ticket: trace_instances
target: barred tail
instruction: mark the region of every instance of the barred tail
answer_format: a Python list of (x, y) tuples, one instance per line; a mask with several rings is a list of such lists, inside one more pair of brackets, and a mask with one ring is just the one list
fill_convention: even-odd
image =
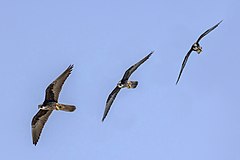
[(58, 104), (59, 111), (60, 110), (61, 110), (69, 112), (72, 112), (77, 108), (73, 105), (68, 105), (62, 104)]

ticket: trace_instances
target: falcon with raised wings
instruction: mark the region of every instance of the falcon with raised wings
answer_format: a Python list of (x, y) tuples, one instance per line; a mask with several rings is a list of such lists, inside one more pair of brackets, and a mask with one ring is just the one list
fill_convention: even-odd
[(199, 41), (205, 36), (217, 27), (218, 27), (218, 26), (222, 21), (222, 20), (214, 26), (209, 29), (202, 34), (201, 34), (197, 40), (192, 46), (186, 55), (182, 63), (181, 69), (177, 80), (176, 83), (177, 84), (180, 79), (182, 72), (186, 64), (189, 57), (192, 52), (192, 51), (196, 51), (199, 55), (202, 51), (202, 47), (199, 45)]
[(152, 55), (153, 51), (141, 60), (132, 66), (127, 70), (123, 76), (124, 77), (120, 80), (115, 88), (110, 94), (107, 99), (104, 113), (102, 119), (103, 122), (109, 111), (112, 104), (121, 88), (128, 88), (128, 89), (132, 88), (136, 88), (138, 84), (138, 81), (130, 81), (128, 80), (132, 73), (142, 64)]
[(45, 124), (51, 114), (53, 110), (61, 110), (69, 112), (73, 112), (76, 108), (74, 105), (70, 105), (62, 104), (58, 103), (58, 100), (59, 94), (65, 81), (69, 75), (70, 75), (73, 68), (73, 65), (70, 65), (62, 74), (47, 87), (45, 95), (45, 99), (43, 103), (43, 104), (38, 105), (39, 110), (37, 114), (33, 117), (31, 125), (32, 127), (32, 136), (33, 144), (36, 145), (40, 137), (40, 135)]

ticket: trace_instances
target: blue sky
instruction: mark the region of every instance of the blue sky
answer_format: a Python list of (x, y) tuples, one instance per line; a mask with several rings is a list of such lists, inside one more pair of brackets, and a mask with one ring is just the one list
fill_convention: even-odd
[[(2, 159), (37, 159), (61, 160), (65, 159), (104, 160), (144, 160), (148, 159), (179, 160), (240, 160), (240, 138), (239, 65), (239, 28), (240, 2), (235, 0), (210, 1), (206, 0), (196, 1), (185, 0), (181, 1), (160, 1), (156, 0), (128, 1), (72, 1), (19, 1), (0, 1), (0, 45), (1, 61), (0, 65), (1, 81), (1, 115), (0, 120), (1, 128), (0, 147)], [(31, 132), (31, 120), (38, 110), (37, 105), (43, 102), (46, 87), (60, 74), (71, 64), (75, 65), (72, 73), (65, 83), (59, 98), (59, 102), (77, 105), (77, 110), (72, 113), (56, 111), (52, 114), (45, 126), (37, 146), (32, 145)], [(123, 89), (118, 95), (104, 123), (101, 120), (107, 97), (120, 79), (127, 68), (147, 55), (154, 49), (154, 54), (132, 75), (131, 80), (139, 80), (138, 88), (130, 90)], [(203, 48), (202, 54), (193, 53), (189, 59), (178, 85), (175, 84), (184, 56), (198, 36), (223, 19), (222, 23), (200, 42)]]

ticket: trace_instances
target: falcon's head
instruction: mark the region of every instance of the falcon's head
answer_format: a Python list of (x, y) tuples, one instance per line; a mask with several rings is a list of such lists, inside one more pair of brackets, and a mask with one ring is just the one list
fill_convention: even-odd
[(124, 88), (125, 86), (120, 80), (117, 85), (119, 88)]
[(38, 105), (38, 109), (40, 109), (44, 106), (41, 104), (40, 104)]
[(47, 105), (48, 106), (46, 106), (42, 104), (40, 104), (39, 106), (38, 104), (38, 109), (47, 110), (53, 110), (49, 107), (52, 107)]

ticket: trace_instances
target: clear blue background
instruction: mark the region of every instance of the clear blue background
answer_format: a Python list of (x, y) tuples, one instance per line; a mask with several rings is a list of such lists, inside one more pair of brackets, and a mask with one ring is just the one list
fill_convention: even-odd
[[(1, 60), (0, 67), (1, 109), (0, 124), (1, 128), (0, 145), (0, 159), (37, 160), (66, 160), (147, 160), (240, 160), (240, 124), (239, 75), (240, 59), (239, 52), (240, 4), (238, 0), (210, 0), (193, 1), (187, 0), (177, 1), (169, 0), (165, 1), (153, 0), (132, 0), (112, 1), (108, 0), (98, 1), (94, 0), (84, 1), (71, 0), (65, 1), (58, 0), (26, 1), (9, 0), (0, 2), (0, 48)], [(73, 72), (67, 80), (60, 95), (59, 102), (77, 105), (77, 110), (72, 113), (57, 111), (52, 114), (45, 126), (37, 146), (32, 145), (31, 128), (31, 120), (38, 110), (37, 105), (43, 102), (46, 87), (71, 64), (75, 65)], [(144, 57), (154, 49), (155, 53), (132, 75), (131, 80), (139, 80), (138, 88), (130, 90), (123, 89), (117, 97), (104, 123), (101, 120), (107, 97), (120, 79), (127, 68)], [(198, 56), (195, 52), (191, 55), (178, 85), (175, 84), (184, 56), (198, 36), (223, 19), (222, 24), (202, 40), (203, 52)]]

